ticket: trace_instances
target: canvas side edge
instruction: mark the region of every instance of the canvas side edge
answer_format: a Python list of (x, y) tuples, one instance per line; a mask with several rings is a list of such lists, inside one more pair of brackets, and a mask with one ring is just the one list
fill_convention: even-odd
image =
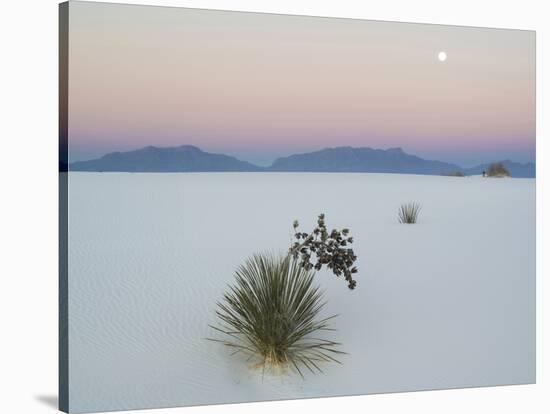
[(59, 88), (58, 92), (59, 128), (59, 157), (58, 166), (59, 174), (58, 239), (58, 263), (59, 267), (58, 274), (59, 289), (58, 340), (58, 409), (64, 412), (69, 412), (69, 349), (68, 326), (68, 78), (69, 16), (69, 2), (59, 4)]

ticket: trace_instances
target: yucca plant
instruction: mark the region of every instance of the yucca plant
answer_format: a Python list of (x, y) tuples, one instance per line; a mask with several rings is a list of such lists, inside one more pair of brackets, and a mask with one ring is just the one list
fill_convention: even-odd
[(218, 302), (216, 314), (220, 320), (219, 326), (210, 326), (224, 335), (225, 339), (212, 339), (234, 349), (233, 354), (244, 352), (251, 359), (256, 359), (263, 368), (269, 367), (294, 368), (301, 376), (303, 367), (312, 372), (321, 371), (319, 363), (328, 361), (339, 362), (334, 356), (343, 353), (337, 349), (340, 344), (317, 336), (321, 331), (329, 331), (329, 321), (337, 315), (326, 318), (319, 318), (320, 312), (324, 306), (323, 294), (318, 287), (313, 284), (314, 273), (300, 265), (291, 255), (280, 257), (258, 254), (250, 258), (236, 272), (236, 282), (224, 295), (222, 300)]
[(406, 224), (413, 224), (417, 222), (418, 215), (420, 211), (421, 206), (415, 202), (410, 202), (412, 203), (402, 204), (400, 207), (398, 213), (399, 222)]

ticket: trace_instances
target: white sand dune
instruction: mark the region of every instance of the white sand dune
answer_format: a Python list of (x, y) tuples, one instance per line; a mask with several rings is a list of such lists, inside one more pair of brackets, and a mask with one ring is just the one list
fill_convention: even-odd
[[(76, 412), (204, 404), (506, 384), (529, 383), (535, 381), (535, 181), (531, 179), (494, 179), (372, 174), (212, 173), (192, 174), (69, 173), (70, 230), (69, 264), (70, 406)], [(265, 375), (221, 345), (204, 339), (217, 335), (208, 325), (216, 323), (215, 304), (233, 278), (233, 270), (255, 251), (285, 251), (291, 243), (292, 221), (298, 218), (304, 230), (310, 230), (320, 212), (324, 212), (329, 227), (350, 227), (359, 266), (357, 290), (349, 291), (344, 280), (322, 271), (316, 281), (326, 289), (326, 315), (338, 313), (330, 338), (343, 342), (342, 365), (326, 364), (322, 375)], [(417, 225), (398, 224), (396, 211), (402, 202), (417, 201), (423, 206)]]

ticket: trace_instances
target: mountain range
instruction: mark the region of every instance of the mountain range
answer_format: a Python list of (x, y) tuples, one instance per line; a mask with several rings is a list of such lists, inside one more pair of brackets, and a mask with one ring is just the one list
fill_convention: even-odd
[(115, 152), (107, 154), (98, 159), (71, 163), (69, 170), (74, 171), (145, 172), (246, 172), (261, 171), (262, 168), (227, 155), (207, 153), (192, 145), (184, 145), (176, 147), (159, 147), (149, 146), (136, 150), (125, 152)]
[[(365, 147), (356, 148), (347, 146), (326, 149), (279, 158), (269, 167), (261, 167), (231, 156), (206, 152), (193, 145), (184, 145), (176, 147), (158, 147), (150, 146), (133, 151), (109, 153), (97, 159), (73, 162), (69, 166), (69, 171), (124, 172), (288, 172), (357, 172), (444, 175), (459, 171), (467, 175), (478, 175), (488, 168), (488, 163), (469, 168), (463, 168), (457, 164), (425, 159), (407, 153), (400, 148), (392, 148), (384, 150)], [(535, 163), (520, 164), (509, 160), (501, 161), (513, 177), (535, 177)]]

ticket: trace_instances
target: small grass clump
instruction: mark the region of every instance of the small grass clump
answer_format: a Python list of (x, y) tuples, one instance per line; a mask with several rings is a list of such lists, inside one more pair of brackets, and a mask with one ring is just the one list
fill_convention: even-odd
[(503, 163), (499, 162), (498, 163), (494, 163), (489, 165), (485, 174), (489, 177), (509, 177), (510, 175), (509, 171), (506, 168)]
[(454, 177), (465, 177), (465, 173), (459, 170), (455, 170), (457, 171), (452, 171), (444, 175)]
[(421, 206), (415, 202), (411, 202), (413, 203), (402, 204), (399, 209), (398, 214), (399, 222), (405, 224), (413, 224), (417, 222), (418, 215), (420, 211)]
[(313, 336), (321, 331), (332, 330), (327, 323), (336, 316), (319, 319), (320, 312), (324, 306), (323, 295), (319, 288), (313, 285), (314, 272), (304, 268), (292, 256), (276, 257), (257, 253), (236, 271), (236, 283), (224, 295), (218, 306), (216, 313), (221, 322), (219, 327), (210, 326), (227, 337), (223, 340), (214, 340), (234, 349), (234, 354), (241, 352), (247, 355), (249, 359), (256, 359), (263, 368), (269, 367), (294, 368), (301, 376), (303, 367), (312, 372), (320, 371), (319, 362), (340, 362), (333, 356), (344, 353), (338, 350), (339, 343)]

